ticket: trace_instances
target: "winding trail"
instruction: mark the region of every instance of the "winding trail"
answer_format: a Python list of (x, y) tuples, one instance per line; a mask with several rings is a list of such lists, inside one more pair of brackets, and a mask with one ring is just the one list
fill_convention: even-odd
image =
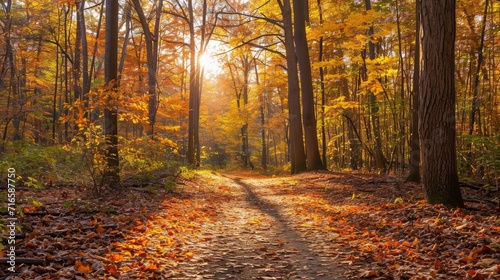
[(203, 226), (202, 233), (208, 241), (205, 246), (198, 247), (197, 257), (190, 262), (180, 265), (177, 275), (172, 275), (172, 279), (343, 279), (343, 271), (336, 263), (336, 256), (314, 248), (314, 241), (304, 236), (303, 232), (298, 231), (291, 215), (282, 202), (288, 198), (281, 193), (273, 192), (273, 187), (265, 184), (269, 183), (263, 178), (249, 177), (238, 175), (219, 176), (213, 180), (207, 180), (205, 187), (213, 189), (217, 188), (225, 190), (227, 194), (220, 204), (216, 206), (218, 213), (214, 223), (208, 223)]

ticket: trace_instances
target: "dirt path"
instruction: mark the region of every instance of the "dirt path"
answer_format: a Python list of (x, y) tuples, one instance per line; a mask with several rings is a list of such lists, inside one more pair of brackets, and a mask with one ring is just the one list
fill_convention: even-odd
[[(230, 175), (209, 181), (218, 182), (219, 186), (205, 186), (209, 188), (225, 188), (229, 194), (226, 200), (218, 206), (219, 215), (215, 223), (205, 225), (202, 231), (211, 241), (197, 253), (197, 258), (179, 267), (179, 273), (171, 277), (177, 279), (343, 279), (341, 268), (335, 265), (335, 256), (331, 254), (319, 253), (313, 250), (309, 244), (314, 240), (308, 240), (299, 233), (294, 227), (294, 223), (282, 213), (287, 211), (280, 205), (280, 194), (272, 192), (272, 188), (265, 188), (262, 180)], [(192, 264), (197, 261), (197, 265)]]
[[(104, 199), (85, 199), (85, 189), (75, 187), (47, 188), (42, 190), (22, 189), (19, 194), (25, 216), (19, 216), (19, 224), (22, 229), (16, 242), (16, 256), (25, 260), (36, 261), (35, 265), (18, 261), (13, 274), (5, 264), (1, 266), (0, 279), (14, 280), (37, 279), (186, 279), (452, 279), (500, 279), (500, 249), (498, 209), (485, 204), (474, 204), (475, 210), (453, 209), (424, 203), (420, 185), (401, 182), (397, 177), (355, 173), (323, 172), (306, 173), (294, 176), (266, 177), (253, 173), (234, 173), (223, 175), (207, 171), (201, 171), (175, 189), (153, 186), (143, 187), (132, 184), (117, 192), (106, 193)], [(37, 197), (43, 204), (37, 207), (28, 201), (29, 197)], [(0, 251), (0, 257), (5, 257), (5, 252)]]

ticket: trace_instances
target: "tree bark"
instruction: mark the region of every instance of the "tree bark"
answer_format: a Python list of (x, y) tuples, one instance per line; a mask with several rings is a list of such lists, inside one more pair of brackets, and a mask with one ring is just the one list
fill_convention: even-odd
[[(105, 48), (105, 84), (112, 88), (108, 90), (117, 90), (116, 84), (118, 76), (117, 73), (117, 67), (118, 31), (118, 0), (106, 0), (106, 25)], [(106, 142), (106, 156), (107, 164), (103, 180), (106, 185), (107, 183), (110, 187), (114, 187), (118, 186), (120, 180), (119, 176), (118, 133), (118, 113), (116, 108), (104, 108), (104, 130)]]
[(189, 39), (190, 59), (189, 97), (188, 134), (188, 153), (187, 155), (188, 163), (194, 166), (198, 166), (199, 164), (196, 159), (196, 154), (200, 146), (195, 143), (199, 143), (199, 139), (195, 139), (196, 133), (195, 133), (198, 128), (196, 125), (197, 124), (196, 119), (197, 115), (195, 111), (197, 109), (198, 105), (197, 99), (199, 95), (199, 91), (196, 72), (197, 72), (196, 45), (195, 39), (194, 16), (194, 12), (193, 7), (192, 0), (188, 0), (188, 10), (189, 18), (188, 20), (190, 41)]
[[(484, 54), (483, 53), (485, 36), (487, 15), (489, 0), (486, 0), (484, 9), (480, 42), (477, 53), (477, 66), (476, 71), (474, 77), (472, 88), (473, 92), (472, 107), (470, 115), (469, 131), (469, 135), (472, 135), (474, 131), (474, 127), (476, 122), (476, 116), (479, 112), (479, 93), (480, 73), (484, 58)], [(481, 132), (480, 126), (478, 131)]]
[(317, 133), (317, 126), (314, 108), (314, 95), (312, 83), (312, 76), (310, 60), (305, 27), (308, 11), (304, 8), (307, 4), (307, 0), (293, 2), (294, 22), (294, 39), (296, 47), (296, 53), (300, 71), (300, 82), (302, 94), (303, 122), (305, 135), (305, 139), (307, 162), (307, 170), (321, 170), (325, 169), (320, 157)]
[(283, 16), (283, 25), (284, 29), (286, 58), (288, 77), (287, 81), (288, 85), (289, 130), (290, 150), (291, 173), (294, 174), (306, 171), (307, 170), (306, 161), (306, 157), (304, 148), (302, 123), (300, 103), (300, 92), (298, 76), (297, 63), (293, 35), (292, 18), (290, 0), (285, 0), (282, 2), (278, 0)]
[(143, 30), (146, 42), (146, 51), (148, 70), (148, 92), (149, 96), (148, 103), (148, 116), (151, 130), (150, 132), (152, 140), (154, 137), (154, 128), (158, 103), (158, 99), (156, 91), (157, 81), (156, 82), (158, 59), (158, 47), (159, 25), (163, 0), (159, 0), (155, 18), (155, 26), (153, 32), (150, 31), (148, 23), (139, 0), (132, 0)]
[(412, 115), (411, 124), (410, 147), (409, 170), (409, 174), (406, 181), (415, 182), (420, 182), (420, 153), (418, 129), (418, 118), (419, 96), (419, 87), (420, 65), (420, 0), (416, 0), (416, 21), (415, 44), (414, 62), (413, 85), (413, 90), (411, 94), (412, 102), (411, 101), (412, 109), (411, 107)]
[(424, 186), (428, 203), (443, 204), (459, 208), (464, 206), (459, 186), (457, 169), (456, 148), (456, 132), (455, 109), (456, 96), (454, 81), (454, 72), (455, 68), (454, 53), (456, 30), (455, 7), (455, 0), (421, 0), (421, 22), (422, 26), (421, 49), (421, 62), (419, 118), (420, 152), (422, 163), (422, 182)]
[[(326, 168), (328, 166), (327, 159), (327, 146), (326, 135), (325, 112), (326, 101), (325, 78), (325, 71), (324, 67), (319, 67), (320, 82), (321, 96), (321, 137), (322, 149), (321, 154), (323, 163)], [(322, 62), (324, 58), (323, 50), (324, 48), (323, 39), (322, 35), (319, 40), (319, 47), (318, 62)], [(317, 3), (319, 14), (320, 25), (323, 25), (323, 13), (321, 4), (321, 0), (317, 0)]]
[[(374, 153), (375, 151), (375, 164), (377, 169), (384, 173), (386, 172), (386, 166), (387, 160), (384, 155), (382, 149), (382, 142), (380, 128), (380, 119), (378, 113), (379, 110), (374, 93), (370, 91), (368, 94), (368, 103), (370, 116), (373, 128), (373, 134), (375, 142)], [(375, 60), (375, 46), (371, 39), (368, 43), (368, 55), (370, 60)], [(365, 0), (365, 6), (367, 11), (371, 9), (371, 0)], [(371, 36), (374, 34), (374, 29), (372, 25), (368, 31), (368, 35)], [(365, 73), (365, 78), (367, 77), (367, 73)]]

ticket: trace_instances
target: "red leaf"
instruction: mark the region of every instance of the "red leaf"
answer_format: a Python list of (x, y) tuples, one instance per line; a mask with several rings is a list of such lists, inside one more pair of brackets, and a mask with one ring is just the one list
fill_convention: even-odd
[(107, 272), (111, 274), (113, 277), (118, 278), (120, 277), (120, 272), (117, 271), (117, 269), (116, 265), (112, 264), (113, 265), (109, 265), (105, 267)]

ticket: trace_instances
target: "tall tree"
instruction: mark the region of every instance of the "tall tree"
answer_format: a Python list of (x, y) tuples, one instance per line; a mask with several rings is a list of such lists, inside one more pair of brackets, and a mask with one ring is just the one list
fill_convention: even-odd
[(149, 24), (139, 0), (132, 0), (143, 30), (146, 42), (146, 51), (148, 71), (148, 92), (149, 96), (148, 107), (148, 114), (151, 131), (151, 137), (154, 138), (154, 128), (158, 104), (158, 97), (156, 92), (157, 82), (158, 55), (159, 45), (159, 32), (160, 22), (163, 4), (163, 0), (158, 0), (157, 7), (155, 11), (155, 19), (153, 32), (150, 31)]
[(308, 17), (307, 0), (293, 2), (294, 22), (294, 39), (295, 43), (297, 60), (299, 65), (300, 73), (299, 71), (302, 96), (303, 120), (307, 161), (307, 170), (320, 170), (325, 168), (321, 160), (319, 150), (316, 119), (314, 109), (314, 95), (312, 83), (312, 77), (309, 51), (306, 34), (306, 21)]
[(290, 0), (278, 0), (282, 13), (283, 18), (284, 40), (286, 55), (286, 60), (288, 76), (287, 80), (288, 84), (288, 100), (290, 140), (290, 150), (291, 172), (293, 174), (303, 172), (307, 170), (306, 160), (306, 156), (304, 148), (303, 132), (300, 103), (300, 90), (298, 78), (297, 61), (295, 51), (293, 32), (292, 16)]
[[(379, 107), (377, 103), (375, 94), (371, 90), (368, 93), (368, 103), (369, 111), (373, 128), (373, 134), (375, 142), (374, 151), (375, 160), (376, 168), (384, 172), (386, 171), (386, 165), (387, 159), (386, 159), (382, 150), (382, 138), (380, 128)], [(374, 38), (370, 38), (368, 45), (368, 57), (371, 61), (375, 60), (376, 55), (375, 52), (375, 45), (372, 40)], [(365, 7), (367, 11), (371, 10), (371, 0), (365, 0)], [(372, 24), (368, 30), (368, 35), (373, 37), (374, 33), (374, 28)], [(365, 69), (365, 79), (369, 78), (368, 77), (368, 69)]]
[(421, 5), (421, 72), (419, 85), (420, 89), (419, 120), (420, 150), (422, 165), (422, 179), (428, 203), (438, 203), (458, 207), (464, 206), (459, 186), (457, 169), (456, 148), (456, 132), (455, 109), (456, 96), (454, 83), (455, 59), (454, 53), (455, 47), (456, 25), (455, 11), (456, 5), (455, 0), (422, 0)]
[[(241, 120), (241, 127), (240, 131), (241, 139), (241, 158), (244, 166), (254, 168), (254, 164), (252, 163), (250, 155), (249, 134), (249, 119), (248, 112), (249, 94), (250, 72), (255, 61), (254, 57), (250, 57), (251, 52), (242, 53), (237, 53), (237, 57), (232, 58), (233, 63), (228, 62), (228, 66), (231, 77), (236, 98), (238, 112), (239, 112)], [(240, 77), (244, 79), (241, 82)]]
[[(186, 8), (180, 1), (176, 0), (170, 3), (171, 9), (167, 13), (175, 17), (182, 19), (188, 25), (189, 38), (188, 43), (182, 41), (179, 43), (189, 48), (190, 61), (189, 76), (189, 109), (187, 157), (188, 163), (196, 166), (200, 166), (201, 150), (199, 137), (200, 101), (202, 88), (203, 70), (199, 62), (200, 58), (205, 52), (217, 25), (219, 11), (215, 9), (223, 9), (218, 1), (210, 2), (203, 0), (200, 7), (202, 11), (200, 16), (195, 16), (200, 4), (192, 0), (188, 0)], [(201, 23), (197, 22), (201, 19)]]
[[(12, 103), (16, 104), (16, 101), (12, 102), (12, 99), (17, 98), (18, 92), (16, 73), (16, 66), (14, 57), (14, 53), (12, 41), (12, 16), (11, 12), (12, 6), (12, 1), (8, 0), (3, 6), (5, 15), (3, 22), (4, 26), (5, 54), (4, 59), (2, 62), (2, 66), (0, 80), (0, 90), (8, 89), (6, 113), (9, 115), (10, 107)], [(4, 128), (2, 148), (4, 147), (7, 136), (8, 126), (10, 121), (13, 121), (15, 129), (14, 139), (19, 140), (21, 137), (19, 131), (19, 122), (17, 114), (15, 112), (12, 116), (8, 116), (8, 118)], [(7, 80), (7, 73), (10, 73), (10, 77)], [(3, 82), (9, 80), (9, 84)]]
[(188, 16), (185, 15), (186, 20), (188, 21), (190, 38), (189, 42), (190, 56), (189, 101), (188, 140), (188, 149), (187, 154), (188, 163), (199, 167), (200, 163), (198, 159), (200, 153), (199, 132), (199, 111), (201, 90), (199, 80), (199, 66), (197, 57), (195, 35), (196, 31), (195, 28), (194, 9), (192, 0), (188, 0)]
[[(325, 67), (319, 66), (319, 79), (321, 95), (321, 137), (322, 149), (321, 154), (323, 163), (326, 167), (328, 166), (327, 159), (327, 146), (326, 133), (325, 114), (326, 100), (325, 77)], [(320, 36), (318, 44), (319, 45), (318, 58), (318, 62), (322, 62), (324, 59), (324, 40), (323, 36)], [(320, 26), (323, 25), (323, 12), (321, 2), (321, 0), (317, 0), (318, 13)]]
[[(107, 90), (116, 91), (118, 86), (116, 86), (118, 75), (117, 71), (118, 63), (118, 56), (117, 52), (118, 48), (118, 0), (106, 0), (106, 21), (105, 50), (105, 56), (104, 60), (105, 64), (105, 81)], [(106, 158), (107, 164), (104, 176), (104, 183), (109, 185), (111, 187), (116, 187), (120, 182), (119, 173), (118, 126), (118, 115), (117, 108), (111, 108), (108, 105), (104, 110), (104, 129), (106, 145)], [(109, 98), (115, 95), (111, 93)]]
[(410, 149), (409, 164), (409, 173), (407, 180), (411, 182), (420, 182), (420, 157), (418, 129), (418, 117), (419, 95), (419, 86), (420, 64), (420, 0), (416, 0), (416, 20), (415, 43), (414, 63), (413, 84), (413, 89), (411, 93), (411, 110), (412, 114), (411, 121)]

